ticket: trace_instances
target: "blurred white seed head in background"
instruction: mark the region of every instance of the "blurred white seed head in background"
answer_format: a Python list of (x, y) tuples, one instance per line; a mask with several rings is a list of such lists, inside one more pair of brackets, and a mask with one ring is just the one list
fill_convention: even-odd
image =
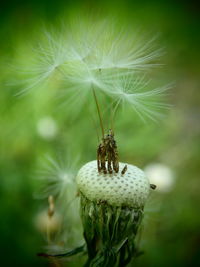
[(173, 170), (169, 167), (163, 164), (159, 163), (151, 163), (144, 168), (144, 171), (149, 179), (151, 183), (156, 185), (156, 191), (158, 191), (164, 193), (170, 192), (173, 188), (175, 183), (175, 176)]
[(47, 117), (43, 117), (39, 119), (36, 126), (37, 128), (37, 132), (40, 137), (47, 140), (51, 140), (55, 138), (58, 132), (58, 127), (56, 122), (52, 117), (48, 116)]
[(77, 160), (74, 160), (73, 163), (69, 154), (65, 155), (59, 156), (55, 159), (49, 156), (46, 157), (41, 163), (41, 167), (39, 171), (38, 172), (38, 178), (40, 179), (41, 183), (41, 187), (37, 195), (40, 198), (47, 198), (51, 195), (57, 199), (57, 200), (61, 199), (65, 201), (69, 201), (73, 198), (75, 197), (76, 188), (75, 179), (75, 175)]

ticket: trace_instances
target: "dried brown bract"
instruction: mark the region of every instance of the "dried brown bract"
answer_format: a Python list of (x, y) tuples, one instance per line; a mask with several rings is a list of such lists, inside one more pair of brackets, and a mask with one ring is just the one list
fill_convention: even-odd
[[(114, 170), (117, 174), (119, 170), (119, 164), (117, 147), (116, 142), (114, 138), (114, 134), (112, 130), (109, 130), (109, 132), (102, 140), (102, 141), (98, 147), (97, 152), (97, 162), (98, 172), (99, 172), (103, 171), (106, 175), (106, 173), (110, 173), (111, 174)], [(106, 163), (107, 161), (107, 165)]]
[(153, 184), (150, 184), (150, 188), (154, 190), (155, 190), (157, 186)]
[(121, 172), (122, 175), (124, 175), (127, 170), (127, 165), (125, 165)]

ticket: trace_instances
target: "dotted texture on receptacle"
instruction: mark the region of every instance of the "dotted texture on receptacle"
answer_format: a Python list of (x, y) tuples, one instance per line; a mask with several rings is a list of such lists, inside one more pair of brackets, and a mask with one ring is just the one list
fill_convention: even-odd
[[(117, 173), (109, 174), (99, 173), (97, 169), (97, 161), (91, 161), (83, 166), (79, 171), (76, 179), (79, 191), (87, 198), (92, 201), (105, 201), (109, 204), (115, 206), (139, 207), (143, 207), (149, 194), (150, 188), (149, 180), (148, 179), (143, 171), (135, 166), (129, 164), (123, 163), (119, 163), (119, 172)], [(124, 175), (120, 174), (126, 164), (127, 166), (127, 170)]]

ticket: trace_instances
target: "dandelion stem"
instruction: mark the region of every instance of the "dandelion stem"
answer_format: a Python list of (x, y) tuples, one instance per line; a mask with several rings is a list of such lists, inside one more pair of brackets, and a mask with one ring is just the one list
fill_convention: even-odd
[(50, 222), (48, 220), (47, 224), (47, 228), (46, 232), (47, 236), (47, 241), (49, 245), (51, 242), (51, 238), (50, 229), (50, 225), (49, 227)]
[(101, 114), (100, 109), (97, 98), (94, 88), (92, 88), (93, 94), (95, 101), (95, 102), (97, 109), (99, 119), (102, 132), (102, 137), (104, 137), (104, 130), (102, 118)]
[(92, 117), (92, 112), (91, 115), (91, 120), (95, 128), (96, 133), (97, 137), (98, 144), (100, 141), (99, 134), (97, 129), (97, 125), (95, 120), (93, 116)]

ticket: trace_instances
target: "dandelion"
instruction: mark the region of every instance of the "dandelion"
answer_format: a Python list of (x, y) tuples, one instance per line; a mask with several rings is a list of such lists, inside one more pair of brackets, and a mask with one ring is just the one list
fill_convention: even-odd
[[(86, 266), (125, 266), (140, 253), (135, 243), (136, 236), (142, 220), (144, 208), (151, 189), (155, 189), (156, 185), (150, 183), (144, 172), (132, 164), (119, 162), (117, 143), (114, 137), (113, 127), (105, 134), (102, 114), (98, 99), (99, 93), (108, 96), (114, 108), (111, 113), (113, 122), (118, 107), (128, 105), (143, 119), (147, 117), (153, 120), (157, 118), (162, 110), (169, 107), (160, 100), (166, 93), (170, 86), (152, 88), (151, 81), (146, 79), (146, 74), (151, 67), (158, 65), (155, 63), (162, 51), (154, 49), (155, 38), (145, 41), (128, 31), (118, 31), (110, 21), (104, 22), (91, 25), (86, 23), (84, 28), (75, 26), (74, 35), (66, 32), (63, 45), (58, 44), (49, 37), (50, 47), (45, 55), (45, 61), (49, 67), (44, 69), (45, 77), (50, 77), (54, 71), (58, 72), (63, 84), (62, 97), (66, 97), (71, 94), (70, 101), (78, 98), (75, 108), (81, 107), (87, 100), (89, 95), (93, 96), (99, 119), (102, 135), (101, 141), (97, 148), (97, 160), (85, 164), (79, 171), (76, 177), (77, 188), (81, 199), (80, 205), (85, 244), (62, 255), (69, 256), (82, 252), (87, 252), (88, 256)], [(45, 195), (50, 194), (49, 189), (60, 197), (64, 196), (69, 192), (65, 190), (74, 179), (70, 179), (70, 171), (65, 172), (54, 161), (50, 160), (50, 174), (47, 170), (47, 176), (50, 183)], [(51, 55), (54, 50), (56, 55)], [(42, 47), (40, 51), (46, 51)]]

